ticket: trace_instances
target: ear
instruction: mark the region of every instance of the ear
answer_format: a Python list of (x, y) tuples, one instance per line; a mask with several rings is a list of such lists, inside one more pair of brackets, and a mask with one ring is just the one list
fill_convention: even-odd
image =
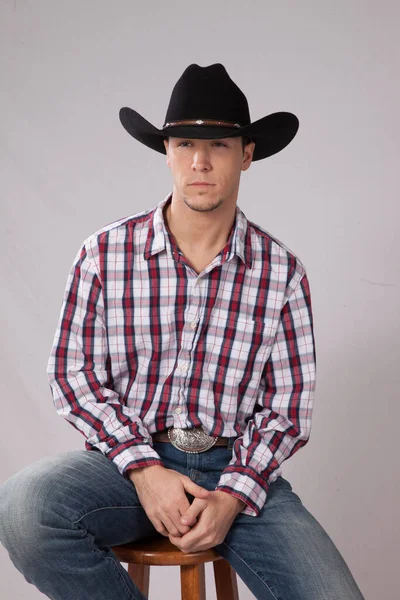
[(170, 163), (168, 154), (169, 140), (164, 138), (163, 141), (164, 145), (166, 150), (167, 156), (166, 162), (169, 167), (170, 165)]
[(255, 147), (255, 142), (251, 141), (253, 142), (251, 142), (245, 146), (244, 155), (243, 153), (242, 170), (244, 171), (248, 169), (249, 168), (252, 161), (254, 151)]

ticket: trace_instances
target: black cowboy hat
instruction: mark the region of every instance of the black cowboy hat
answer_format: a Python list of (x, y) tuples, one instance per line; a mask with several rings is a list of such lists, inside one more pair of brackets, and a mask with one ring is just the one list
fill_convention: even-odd
[(222, 64), (217, 63), (206, 67), (201, 67), (196, 64), (189, 65), (173, 88), (163, 127), (159, 130), (141, 116), (138, 112), (128, 107), (121, 108), (119, 112), (120, 121), (128, 133), (145, 145), (161, 153), (166, 154), (163, 139), (168, 137), (212, 139), (247, 136), (255, 143), (253, 161), (263, 159), (280, 151), (288, 145), (296, 135), (299, 125), (298, 117), (288, 112), (275, 112), (251, 123), (247, 99), (245, 95), (230, 77)]

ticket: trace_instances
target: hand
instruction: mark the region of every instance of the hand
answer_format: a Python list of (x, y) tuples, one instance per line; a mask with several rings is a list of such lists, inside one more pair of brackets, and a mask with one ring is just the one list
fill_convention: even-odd
[(129, 471), (128, 476), (134, 485), (141, 504), (150, 520), (158, 532), (167, 537), (172, 535), (178, 538), (190, 531), (190, 526), (180, 522), (181, 516), (185, 514), (190, 504), (185, 492), (189, 493), (196, 498), (206, 498), (210, 494), (208, 490), (196, 484), (188, 477), (174, 470), (166, 468), (160, 465), (147, 466)]
[[(190, 531), (181, 537), (169, 536), (170, 541), (185, 553), (205, 550), (211, 548), (221, 543), (225, 538), (237, 514), (242, 511), (246, 504), (237, 498), (223, 491), (215, 491), (210, 493), (209, 497), (205, 499), (195, 498), (191, 505), (181, 519), (181, 522), (191, 525), (194, 525)], [(196, 524), (196, 519), (199, 514), (199, 516)]]

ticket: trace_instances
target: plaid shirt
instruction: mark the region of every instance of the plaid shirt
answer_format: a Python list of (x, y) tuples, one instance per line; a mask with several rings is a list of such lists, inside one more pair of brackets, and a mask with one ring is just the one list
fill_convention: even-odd
[(169, 195), (153, 208), (113, 222), (89, 236), (78, 251), (68, 277), (61, 311), (47, 370), (56, 411), (84, 435), (86, 450), (97, 448), (113, 462), (124, 477), (133, 468), (164, 463), (152, 445), (152, 433), (173, 426), (179, 428), (202, 426), (212, 436), (236, 437), (231, 460), (222, 473), (216, 489), (229, 493), (245, 502), (243, 513), (257, 517), (265, 502), (269, 486), (281, 473), (280, 464), (306, 444), (309, 438), (315, 385), (316, 362), (309, 283), (304, 265), (285, 245), (259, 226), (249, 221), (237, 205), (235, 220), (225, 247), (199, 275), (185, 259), (164, 220), (163, 209), (173, 195)]

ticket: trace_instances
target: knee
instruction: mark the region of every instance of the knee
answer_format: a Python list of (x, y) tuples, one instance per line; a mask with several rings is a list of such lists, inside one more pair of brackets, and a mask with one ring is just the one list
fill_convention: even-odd
[(7, 550), (11, 551), (16, 548), (20, 551), (24, 548), (30, 548), (36, 552), (42, 536), (47, 529), (43, 526), (51, 524), (53, 509), (52, 495), (54, 491), (52, 484), (52, 471), (45, 466), (45, 461), (39, 461), (12, 475), (0, 488), (0, 541)]

